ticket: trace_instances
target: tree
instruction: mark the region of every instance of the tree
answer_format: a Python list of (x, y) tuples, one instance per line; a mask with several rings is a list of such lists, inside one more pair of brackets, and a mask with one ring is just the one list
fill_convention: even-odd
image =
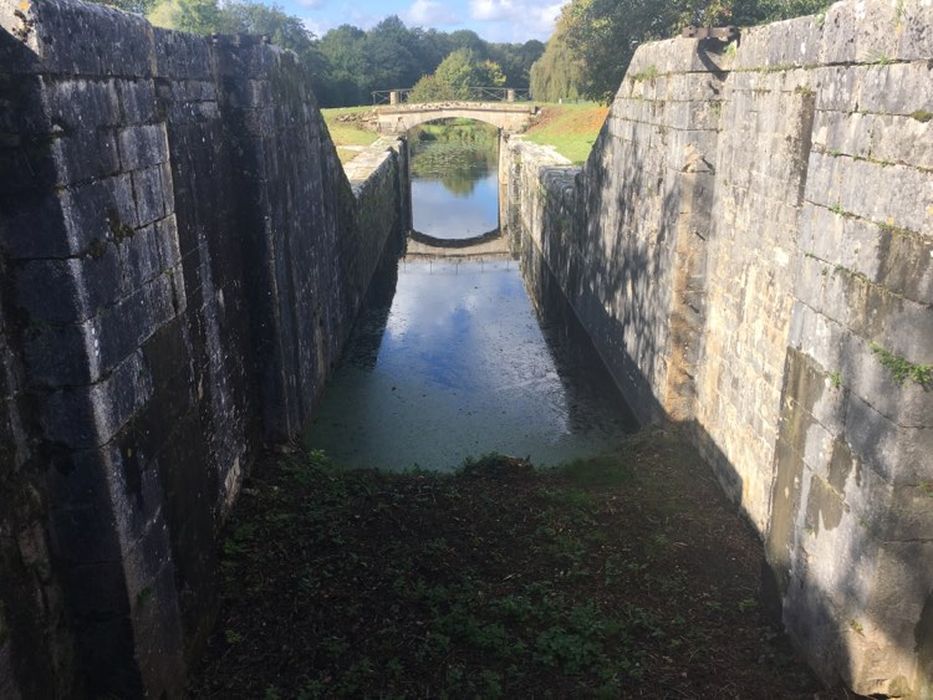
[(149, 12), (155, 3), (155, 0), (101, 0), (101, 4), (111, 6), (128, 12), (145, 15)]
[(200, 34), (209, 34), (217, 32), (220, 26), (221, 18), (221, 11), (216, 0), (159, 0), (146, 14), (151, 23), (157, 26)]
[(557, 102), (563, 100), (576, 100), (580, 98), (584, 80), (583, 66), (568, 45), (561, 26), (558, 25), (543, 54), (533, 65), (530, 72), (530, 89), (533, 99), (550, 102)]
[(439, 83), (450, 87), (455, 95), (459, 98), (469, 98), (469, 88), (475, 85), (473, 78), (476, 67), (475, 53), (470, 49), (458, 49), (447, 56), (438, 67), (434, 75)]
[(586, 67), (583, 88), (584, 96), (607, 101), (615, 92), (638, 45), (643, 42), (672, 36), (687, 24), (717, 25), (730, 24), (747, 25), (818, 12), (829, 4), (828, 0), (670, 0), (663, 2), (656, 0), (573, 0), (562, 9), (560, 20), (567, 46)]
[(285, 13), (279, 6), (273, 5), (269, 6), (253, 0), (229, 0), (222, 6), (218, 32), (232, 34), (237, 33), (263, 35), (269, 37), (270, 42), (282, 48), (293, 51), (311, 74), (314, 91), (319, 101), (327, 99), (330, 91), (329, 63), (320, 50), (314, 35), (300, 18)]
[(367, 33), (365, 44), (363, 49), (370, 63), (370, 71), (368, 75), (372, 88), (383, 89), (406, 87), (414, 84), (423, 73), (420, 69), (415, 54), (417, 50), (412, 34), (398, 17), (393, 15), (383, 20)]
[[(348, 24), (337, 27), (318, 39), (308, 32), (301, 19), (290, 15), (279, 6), (264, 4), (266, 0), (95, 0), (100, 3), (139, 13), (145, 13), (152, 23), (163, 27), (202, 34), (219, 33), (266, 34), (272, 43), (294, 51), (310, 69), (319, 103), (325, 106), (346, 106), (369, 103), (371, 91), (410, 87), (435, 72), (445, 58), (461, 49), (470, 52), (471, 76), (466, 82), (476, 85), (505, 85), (518, 88), (527, 87), (530, 67), (544, 49), (540, 42), (532, 41), (521, 44), (489, 44), (469, 29), (446, 33), (433, 29), (409, 28), (396, 15), (389, 16), (367, 32)], [(437, 80), (428, 80), (420, 87), (436, 95), (442, 90)]]
[(486, 50), (486, 44), (473, 30), (458, 30), (448, 34), (452, 52), (458, 49), (466, 49), (470, 50), (475, 54), (483, 55)]
[(514, 88), (525, 88), (529, 86), (531, 66), (543, 55), (546, 46), (541, 42), (534, 39), (521, 44), (489, 44), (487, 57), (499, 64), (506, 77), (506, 86)]
[(488, 60), (479, 60), (471, 49), (458, 49), (448, 55), (440, 64), (434, 74), (422, 77), (415, 86), (409, 99), (414, 102), (436, 101), (458, 99), (469, 99), (472, 94), (471, 88), (479, 87), (500, 86), (505, 84), (506, 78), (498, 64)]
[(319, 48), (329, 65), (329, 85), (333, 99), (327, 103), (340, 106), (362, 104), (369, 102), (371, 85), (367, 80), (370, 70), (370, 62), (365, 52), (366, 32), (356, 27), (344, 24), (326, 33), (319, 43)]
[(237, 0), (223, 4), (218, 24), (218, 32), (230, 34), (238, 33), (264, 35), (269, 37), (270, 42), (283, 48), (291, 50), (303, 57), (317, 50), (314, 41), (314, 35), (305, 26), (300, 18), (286, 14), (279, 6), (264, 4), (247, 0)]
[(458, 99), (457, 95), (453, 90), (452, 86), (439, 80), (434, 73), (420, 78), (411, 91), (408, 98), (410, 102), (419, 103), (445, 101)]

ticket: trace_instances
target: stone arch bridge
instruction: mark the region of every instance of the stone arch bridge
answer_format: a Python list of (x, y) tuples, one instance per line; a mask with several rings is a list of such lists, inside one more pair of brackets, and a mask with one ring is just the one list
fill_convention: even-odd
[(441, 119), (458, 118), (466, 118), (490, 124), (507, 132), (516, 133), (524, 130), (537, 112), (537, 106), (527, 102), (484, 102), (451, 101), (435, 103), (383, 105), (376, 108), (378, 131), (383, 134), (400, 134), (418, 125)]

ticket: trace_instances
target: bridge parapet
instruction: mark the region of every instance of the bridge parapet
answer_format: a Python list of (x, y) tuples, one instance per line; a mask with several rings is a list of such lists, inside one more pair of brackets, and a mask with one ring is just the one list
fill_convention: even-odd
[(441, 119), (458, 118), (466, 118), (490, 124), (510, 133), (517, 133), (527, 128), (538, 109), (535, 104), (527, 102), (475, 102), (458, 100), (433, 103), (412, 103), (384, 105), (376, 107), (377, 127), (381, 134), (395, 134), (402, 133), (421, 124)]
[[(479, 102), (508, 102), (529, 101), (531, 97), (528, 89), (503, 87), (481, 87), (469, 87), (457, 90), (458, 94), (457, 99), (462, 101)], [(406, 89), (396, 88), (395, 89), (372, 91), (373, 106), (384, 105), (395, 105), (409, 102), (411, 97), (414, 93), (414, 89), (410, 88)]]

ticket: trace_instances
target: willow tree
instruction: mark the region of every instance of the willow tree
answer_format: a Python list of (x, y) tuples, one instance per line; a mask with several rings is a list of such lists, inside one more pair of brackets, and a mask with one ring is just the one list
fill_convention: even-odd
[(580, 98), (583, 81), (583, 66), (567, 43), (560, 25), (546, 47), (544, 53), (532, 66), (530, 72), (530, 88), (533, 99), (548, 102), (557, 102), (563, 100), (576, 100)]

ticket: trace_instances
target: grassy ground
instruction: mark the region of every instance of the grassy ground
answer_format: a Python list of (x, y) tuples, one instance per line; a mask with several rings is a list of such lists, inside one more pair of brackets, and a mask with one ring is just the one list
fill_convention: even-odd
[(541, 107), (541, 112), (536, 122), (526, 133), (526, 138), (535, 143), (554, 146), (560, 153), (576, 164), (581, 164), (585, 162), (608, 112), (608, 107), (594, 103), (583, 103), (579, 104), (546, 104)]
[(339, 470), (321, 454), (273, 460), (247, 482), (224, 545), (222, 607), (217, 627), (190, 689), (192, 696), (225, 698), (410, 697), (555, 697), (802, 698), (827, 697), (762, 613), (759, 595), (761, 544), (724, 498), (708, 470), (674, 432), (655, 429), (640, 432), (613, 454), (550, 471), (537, 471), (525, 462), (499, 457), (484, 458), (454, 475)]
[(332, 139), (337, 147), (341, 162), (346, 162), (356, 156), (362, 148), (370, 145), (378, 139), (379, 135), (365, 126), (364, 118), (372, 111), (372, 107), (366, 106), (357, 107), (324, 109), (321, 110)]

